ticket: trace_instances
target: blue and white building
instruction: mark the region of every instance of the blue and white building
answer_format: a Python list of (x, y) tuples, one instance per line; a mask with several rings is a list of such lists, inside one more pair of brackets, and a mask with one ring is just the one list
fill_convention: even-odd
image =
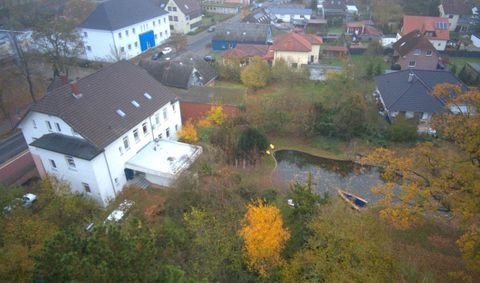
[(97, 5), (96, 9), (80, 24), (78, 28), (84, 42), (85, 51), (84, 58), (89, 60), (106, 61), (117, 61), (121, 59), (129, 59), (165, 42), (170, 36), (170, 24), (167, 12), (160, 7), (155, 5), (152, 0), (108, 0)]

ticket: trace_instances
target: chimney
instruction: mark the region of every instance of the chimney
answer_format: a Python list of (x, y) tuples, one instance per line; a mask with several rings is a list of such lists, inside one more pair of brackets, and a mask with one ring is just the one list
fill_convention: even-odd
[(75, 80), (71, 82), (70, 85), (72, 93), (73, 96), (78, 99), (79, 98), (83, 95), (80, 92), (80, 87), (77, 80)]
[(409, 73), (408, 78), (408, 82), (410, 83), (414, 81), (415, 75), (414, 73)]

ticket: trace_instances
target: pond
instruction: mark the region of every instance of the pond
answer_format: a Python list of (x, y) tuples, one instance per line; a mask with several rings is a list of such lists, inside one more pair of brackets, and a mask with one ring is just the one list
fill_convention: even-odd
[(303, 152), (292, 150), (277, 150), (274, 155), (277, 161), (277, 167), (274, 173), (274, 180), (284, 183), (288, 183), (297, 181), (300, 183), (305, 183), (310, 172), (312, 175), (312, 182), (316, 190), (320, 194), (327, 193), (332, 196), (337, 195), (337, 189), (341, 189), (357, 195), (367, 200), (372, 203), (377, 202), (381, 199), (381, 196), (371, 192), (371, 188), (377, 184), (383, 184), (380, 175), (378, 167), (360, 165), (351, 161), (341, 161), (318, 157)]

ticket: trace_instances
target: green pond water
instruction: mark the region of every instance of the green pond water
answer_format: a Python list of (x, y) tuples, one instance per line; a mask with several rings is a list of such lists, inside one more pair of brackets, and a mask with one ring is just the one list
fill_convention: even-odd
[(296, 182), (305, 183), (310, 173), (312, 174), (312, 181), (314, 186), (319, 194), (327, 193), (333, 196), (337, 194), (337, 189), (341, 189), (352, 193), (364, 198), (370, 202), (377, 202), (382, 197), (371, 192), (371, 188), (377, 184), (383, 184), (380, 175), (378, 167), (360, 165), (351, 161), (341, 161), (318, 157), (303, 152), (292, 150), (277, 150), (274, 155), (277, 161), (277, 167), (274, 173), (274, 179), (279, 182), (285, 183)]

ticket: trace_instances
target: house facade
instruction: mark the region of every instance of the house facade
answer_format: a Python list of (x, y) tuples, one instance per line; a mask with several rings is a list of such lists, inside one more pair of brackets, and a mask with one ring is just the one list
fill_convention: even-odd
[(318, 62), (320, 51), (320, 45), (323, 44), (323, 39), (318, 36), (292, 32), (291, 32), (275, 37), (272, 47), (274, 54), (274, 63), (281, 59), (285, 60), (290, 67), (295, 69), (305, 64), (313, 64)]
[(434, 70), (442, 68), (443, 62), (440, 54), (423, 34), (417, 30), (415, 30), (402, 37), (396, 42), (392, 46), (394, 50), (393, 59), (393, 64), (399, 64), (402, 70), (411, 69)]
[(169, 12), (170, 31), (176, 33), (181, 33), (186, 34), (197, 29), (201, 25), (202, 17), (202, 10), (199, 1), (195, 0), (169, 0), (167, 3), (165, 9)]
[(454, 0), (442, 0), (438, 8), (439, 10), (440, 17), (448, 18), (449, 26), (449, 30), (463, 33), (469, 31), (472, 24), (478, 23), (475, 18), (474, 11), (475, 6), (473, 1), (469, 0), (460, 0), (462, 1)]
[(238, 3), (229, 3), (224, 0), (202, 0), (202, 4), (201, 4), (203, 11), (211, 13), (224, 14), (236, 14), (240, 13), (240, 12), (242, 5)]
[(272, 42), (272, 30), (269, 24), (240, 23), (223, 23), (216, 27), (215, 33), (212, 39), (212, 49), (215, 51), (219, 51), (226, 50), (230, 48), (235, 48), (238, 43), (245, 44), (261, 44), (265, 45)]
[(152, 1), (146, 0), (139, 0), (134, 2), (127, 0), (110, 0), (98, 4), (95, 10), (79, 25), (78, 30), (83, 40), (85, 48), (84, 58), (89, 60), (106, 61), (114, 62), (123, 59), (130, 59), (166, 41), (170, 36), (169, 22), (167, 12), (154, 5)]
[(403, 26), (397, 38), (399, 38), (413, 31), (417, 30), (421, 32), (432, 44), (436, 50), (443, 51), (446, 49), (447, 42), (450, 38), (449, 31), (449, 23), (447, 18), (437, 17), (415, 16), (403, 15)]
[[(105, 205), (117, 195), (131, 178), (138, 176), (158, 185), (169, 185), (179, 172), (200, 154), (201, 148), (190, 148), (183, 151), (189, 157), (173, 156), (173, 151), (165, 153), (168, 148), (177, 147), (176, 133), (182, 126), (179, 102), (170, 90), (159, 83), (142, 69), (125, 61), (120, 61), (84, 78), (54, 90), (33, 106), (29, 112), (19, 124), (41, 177), (48, 175), (68, 182), (72, 190), (94, 198)], [(148, 158), (155, 155), (155, 162), (150, 162)]]
[(418, 132), (434, 133), (434, 131), (430, 126), (431, 119), (433, 114), (449, 111), (453, 113), (467, 113), (468, 109), (465, 105), (453, 106), (448, 109), (442, 99), (431, 95), (432, 91), (437, 84), (446, 83), (459, 85), (465, 92), (468, 88), (450, 72), (446, 71), (416, 70), (412, 69), (382, 75), (375, 78), (377, 87), (374, 94), (377, 99), (377, 103), (380, 111), (389, 121), (400, 115), (408, 119), (416, 119), (419, 123)]

